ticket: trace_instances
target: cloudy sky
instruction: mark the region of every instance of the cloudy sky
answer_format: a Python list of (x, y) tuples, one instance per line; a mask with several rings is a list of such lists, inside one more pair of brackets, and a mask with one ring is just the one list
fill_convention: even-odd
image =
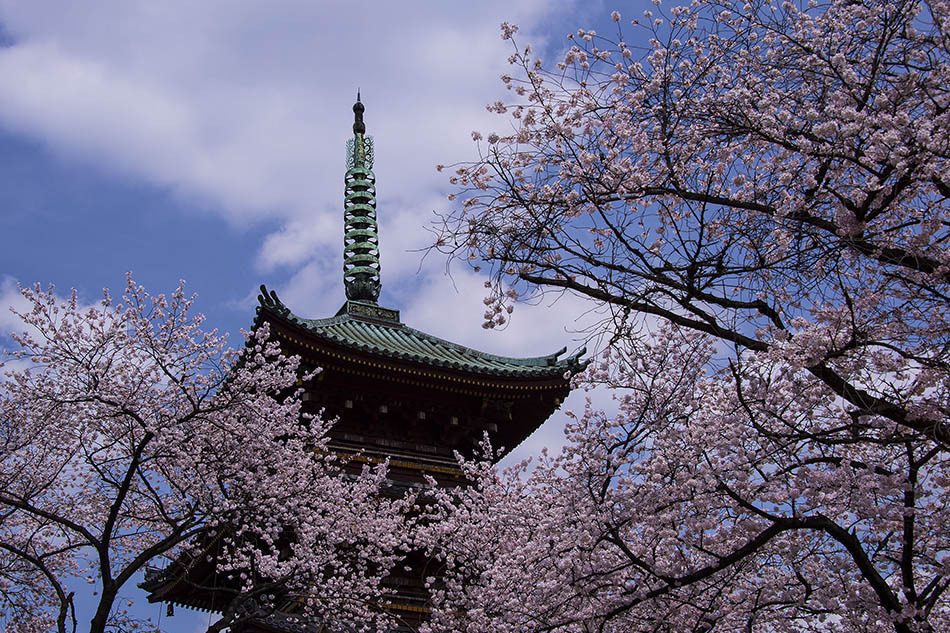
[[(482, 330), (482, 279), (457, 265), (447, 277), (443, 257), (421, 257), (434, 211), (447, 209), (448, 182), (434, 165), (471, 159), (475, 152), (470, 131), (503, 129), (504, 119), (486, 112), (485, 104), (509, 96), (499, 80), (512, 49), (498, 37), (502, 20), (521, 25), (520, 39), (550, 60), (566, 43), (565, 36), (580, 26), (608, 28), (610, 7), (598, 1), (542, 0), (419, 1), (343, 3), (314, 0), (259, 2), (236, 0), (50, 2), (0, 0), (0, 311), (0, 330), (16, 326), (5, 307), (16, 301), (16, 284), (52, 283), (64, 293), (74, 286), (87, 302), (99, 297), (104, 286), (121, 291), (126, 270), (153, 292), (169, 291), (183, 278), (212, 325), (234, 334), (251, 323), (259, 284), (274, 288), (296, 313), (308, 317), (331, 316), (343, 301), (341, 272), (344, 144), (350, 134), (356, 89), (362, 91), (367, 127), (376, 140), (376, 167), (383, 274), (382, 304), (401, 310), (405, 323), (436, 335), (502, 355), (536, 355), (581, 345), (576, 320), (586, 307), (572, 299), (516, 311), (512, 326), (502, 333)], [(522, 455), (557, 441), (563, 418), (555, 418), (523, 447)]]

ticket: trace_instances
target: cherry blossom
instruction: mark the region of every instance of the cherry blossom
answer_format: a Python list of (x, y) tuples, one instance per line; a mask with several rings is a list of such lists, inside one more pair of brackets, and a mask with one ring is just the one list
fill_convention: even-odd
[[(538, 290), (577, 292), (613, 309), (609, 330), (632, 338), (648, 314), (709, 334), (740, 350), (765, 351), (803, 367), (857, 409), (927, 433), (944, 446), (950, 441), (946, 407), (926, 395), (948, 379), (946, 350), (950, 340), (947, 304), (950, 226), (950, 95), (949, 8), (946, 2), (839, 1), (809, 4), (700, 0), (687, 7), (652, 7), (653, 21), (635, 28), (638, 38), (627, 40), (619, 27), (614, 41), (581, 28), (562, 59), (547, 65), (515, 42), (510, 60), (516, 70), (502, 77), (514, 100), (489, 106), (506, 120), (477, 162), (452, 166), (457, 204), (439, 226), (436, 247), (476, 266), (489, 265), (496, 300), (507, 305), (506, 287), (530, 301)], [(506, 24), (502, 36), (512, 39), (516, 31)], [(486, 312), (486, 328), (501, 325)]]
[(614, 391), (618, 410), (609, 414), (590, 406), (567, 425), (567, 445), (559, 455), (542, 455), (531, 471), (528, 461), (501, 473), (488, 461), (462, 462), (473, 485), (465, 489), (436, 491), (415, 534), (419, 543), (444, 562), (444, 576), (430, 578), (436, 609), (426, 631), (485, 632), (503, 630), (576, 632), (705, 631), (763, 631), (934, 632), (950, 628), (950, 504), (946, 502), (950, 456), (925, 433), (909, 430), (883, 416), (864, 416), (856, 428), (853, 409), (804, 369), (774, 362), (766, 353), (750, 352), (720, 368), (714, 338), (676, 325), (666, 325), (649, 341), (621, 351), (619, 344), (583, 378), (588, 384), (607, 383)]
[(433, 631), (799, 631), (926, 632), (950, 630), (950, 504), (946, 501), (950, 476), (950, 251), (950, 5), (944, 2), (849, 0), (788, 2), (698, 0), (672, 9), (657, 1), (633, 23), (636, 36), (627, 39), (618, 19), (615, 37), (580, 28), (561, 57), (546, 63), (515, 41), (516, 29), (504, 28), (514, 48), (504, 80), (512, 101), (489, 107), (506, 120), (478, 161), (450, 166), (458, 203), (439, 226), (437, 248), (490, 272), (485, 327), (497, 327), (503, 309), (544, 292), (577, 292), (610, 312), (594, 335), (610, 342), (577, 385), (610, 387), (617, 411), (588, 408), (569, 423), (564, 451), (500, 472), (486, 461), (463, 462), (473, 486), (435, 494), (415, 537), (446, 566), (444, 578), (433, 577)]
[(207, 564), (205, 544), (214, 539), (223, 619), (210, 628), (219, 631), (250, 616), (264, 617), (287, 599), (302, 606), (301, 617), (317, 617), (330, 628), (374, 626), (387, 620), (376, 605), (383, 601), (379, 580), (397, 559), (401, 541), (399, 503), (378, 495), (385, 478), (385, 467), (343, 475), (344, 464), (325, 448), (329, 421), (301, 416), (300, 393), (313, 376), (300, 374), (299, 359), (284, 357), (265, 326), (248, 335), (243, 349), (230, 349), (222, 335), (203, 329), (203, 317), (190, 314), (192, 302), (181, 284), (171, 296), (152, 296), (130, 279), (120, 301), (107, 294), (94, 307), (82, 308), (74, 291), (66, 301), (39, 287), (20, 289), (31, 307), (20, 314), (25, 330), (17, 335), (0, 388), (0, 614), (10, 631), (75, 631), (84, 605), (94, 605), (89, 631), (128, 630), (138, 625), (116, 597), (134, 590), (135, 575), (162, 560), (186, 567)]

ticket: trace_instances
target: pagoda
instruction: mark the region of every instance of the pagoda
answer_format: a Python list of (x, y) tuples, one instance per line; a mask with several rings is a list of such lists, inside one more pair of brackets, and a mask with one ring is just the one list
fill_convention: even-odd
[[(254, 327), (268, 326), (286, 354), (300, 355), (303, 370), (322, 368), (303, 394), (305, 412), (339, 419), (329, 431), (329, 450), (351, 458), (354, 464), (388, 462), (389, 495), (427, 484), (431, 477), (440, 487), (467, 485), (454, 455), (474, 456), (486, 433), (494, 446), (509, 451), (521, 443), (546, 420), (570, 392), (570, 376), (583, 369), (582, 351), (566, 356), (566, 348), (543, 357), (513, 358), (486, 353), (413, 329), (401, 321), (399, 311), (378, 304), (381, 286), (376, 207), (373, 140), (366, 132), (360, 95), (354, 105), (353, 137), (347, 142), (345, 183), (343, 276), (346, 300), (334, 316), (315, 320), (295, 315), (276, 294), (262, 286)], [(388, 608), (412, 631), (429, 611), (420, 568), (426, 561), (409, 561), (399, 577), (391, 577), (392, 599)], [(198, 583), (183, 583), (167, 573), (144, 582), (150, 600), (214, 611), (213, 596), (188, 589)], [(260, 622), (245, 623), (243, 632), (277, 632), (297, 630), (277, 613)]]

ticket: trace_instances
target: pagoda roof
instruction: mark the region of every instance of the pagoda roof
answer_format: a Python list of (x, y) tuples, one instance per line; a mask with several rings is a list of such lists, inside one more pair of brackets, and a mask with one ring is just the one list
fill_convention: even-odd
[(500, 356), (476, 350), (426, 333), (407, 326), (399, 321), (398, 312), (364, 301), (347, 301), (335, 316), (322, 319), (306, 319), (293, 314), (280, 300), (275, 292), (261, 286), (262, 293), (259, 297), (258, 324), (266, 312), (321, 341), (372, 355), (468, 373), (512, 378), (535, 379), (565, 377), (581, 371), (588, 364), (579, 358), (587, 350), (583, 349), (570, 356), (564, 356), (566, 348), (545, 356), (522, 358)]

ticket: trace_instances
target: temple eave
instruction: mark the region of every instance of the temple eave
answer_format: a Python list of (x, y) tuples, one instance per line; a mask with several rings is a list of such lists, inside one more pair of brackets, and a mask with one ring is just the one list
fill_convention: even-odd
[(276, 336), (293, 343), (300, 349), (301, 355), (348, 361), (391, 370), (398, 374), (418, 375), (468, 384), (488, 385), (500, 389), (528, 390), (545, 385), (567, 385), (571, 376), (583, 370), (587, 363), (580, 360), (583, 349), (571, 356), (561, 357), (566, 348), (545, 356), (524, 358), (506, 357), (478, 351), (416, 330), (398, 322), (398, 312), (392, 311), (394, 318), (384, 319), (344, 312), (345, 306), (334, 318), (315, 320), (304, 319), (293, 314), (277, 298), (276, 293), (266, 291), (260, 298), (256, 326), (269, 321)]

